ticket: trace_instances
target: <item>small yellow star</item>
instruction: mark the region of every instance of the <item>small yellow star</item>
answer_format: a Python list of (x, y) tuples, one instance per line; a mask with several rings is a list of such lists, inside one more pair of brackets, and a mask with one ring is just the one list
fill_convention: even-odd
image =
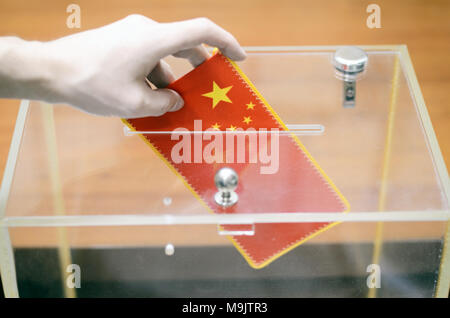
[(216, 130), (220, 130), (220, 125), (217, 123), (216, 123), (210, 127), (214, 129)]
[(245, 117), (244, 115), (244, 118), (243, 122), (247, 124), (248, 124), (253, 120), (249, 117), (251, 116)]
[(247, 109), (252, 109), (253, 110), (255, 105), (251, 102), (247, 104), (246, 103)]
[(227, 129), (231, 131), (235, 131), (237, 127), (236, 127), (232, 125), (228, 128)]
[(220, 88), (213, 80), (213, 90), (210, 92), (201, 95), (212, 99), (212, 108), (214, 109), (220, 101), (229, 102), (227, 103), (232, 103), (231, 101), (226, 94), (228, 93), (228, 91), (233, 87), (231, 86), (226, 87), (224, 88)]

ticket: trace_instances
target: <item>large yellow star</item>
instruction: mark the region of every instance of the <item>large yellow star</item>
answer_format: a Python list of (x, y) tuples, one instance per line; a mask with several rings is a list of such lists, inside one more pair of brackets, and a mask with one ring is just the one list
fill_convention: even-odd
[(228, 93), (228, 91), (233, 87), (231, 86), (226, 87), (224, 88), (220, 88), (213, 80), (213, 91), (210, 92), (202, 95), (203, 96), (207, 97), (212, 98), (212, 108), (214, 109), (220, 101), (229, 102), (227, 103), (232, 103), (231, 101), (226, 94)]

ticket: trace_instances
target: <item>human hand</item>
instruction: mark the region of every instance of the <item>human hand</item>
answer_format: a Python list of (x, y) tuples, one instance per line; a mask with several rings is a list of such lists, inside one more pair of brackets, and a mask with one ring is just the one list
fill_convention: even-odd
[[(179, 110), (184, 104), (182, 99), (175, 91), (163, 88), (175, 79), (169, 67), (162, 59), (169, 55), (188, 59), (194, 67), (202, 63), (209, 56), (202, 43), (217, 47), (232, 60), (242, 60), (247, 56), (233, 36), (206, 18), (202, 18), (170, 23), (159, 23), (140, 15), (132, 15), (114, 23), (95, 29), (67, 36), (53, 41), (33, 43), (33, 54), (39, 62), (34, 67), (44, 67), (43, 80), (38, 82), (42, 87), (38, 88), (25, 85), (33, 94), (30, 99), (39, 99), (54, 103), (67, 103), (87, 112), (98, 115), (130, 118), (148, 116), (159, 116), (169, 111)], [(146, 78), (158, 88), (154, 90), (147, 84)]]

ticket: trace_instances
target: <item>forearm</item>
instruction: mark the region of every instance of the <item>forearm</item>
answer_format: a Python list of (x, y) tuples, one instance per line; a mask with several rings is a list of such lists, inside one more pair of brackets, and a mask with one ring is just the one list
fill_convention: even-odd
[(57, 72), (55, 72), (55, 66), (45, 53), (45, 43), (34, 41), (26, 41), (16, 37), (0, 37), (0, 98), (34, 99), (55, 102), (58, 96), (55, 92), (55, 82), (57, 82)]

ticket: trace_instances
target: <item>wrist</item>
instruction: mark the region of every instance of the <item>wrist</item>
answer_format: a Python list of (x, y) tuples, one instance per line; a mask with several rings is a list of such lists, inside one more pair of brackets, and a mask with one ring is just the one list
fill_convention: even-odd
[(2, 84), (0, 90), (0, 97), (24, 99), (30, 99), (41, 100), (51, 102), (59, 102), (58, 93), (58, 72), (54, 62), (46, 52), (46, 43), (35, 41), (26, 41), (16, 37), (8, 37), (0, 39), (0, 69), (0, 83)]

